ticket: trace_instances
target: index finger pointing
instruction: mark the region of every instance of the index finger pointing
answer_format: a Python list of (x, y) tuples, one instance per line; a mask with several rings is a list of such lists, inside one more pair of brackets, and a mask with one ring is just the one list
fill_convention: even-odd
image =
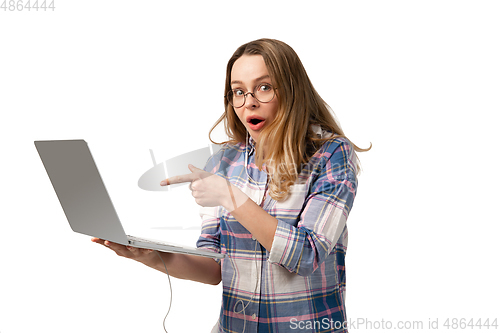
[(160, 184), (162, 186), (177, 184), (189, 182), (191, 182), (194, 180), (199, 178), (200, 177), (192, 173), (190, 174), (188, 174), (176, 176), (163, 180)]

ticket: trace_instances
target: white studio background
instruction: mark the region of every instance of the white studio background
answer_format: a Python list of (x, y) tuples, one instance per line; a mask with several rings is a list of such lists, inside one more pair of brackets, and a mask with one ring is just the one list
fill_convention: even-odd
[[(145, 192), (136, 187), (139, 176), (152, 166), (149, 148), (154, 150), (157, 162), (208, 145), (207, 132), (221, 113), (226, 61), (240, 44), (265, 36), (285, 41), (298, 52), (317, 90), (335, 111), (347, 135), (361, 148), (373, 143), (372, 151), (359, 154), (363, 167), (357, 198), (349, 220), (350, 243), (347, 258), (347, 316), (372, 321), (424, 321), (451, 318), (495, 318), (499, 310), (498, 235), (498, 138), (494, 134), (498, 123), (500, 78), (500, 4), (496, 1), (333, 1), (300, 2), (288, 1), (236, 3), (229, 1), (83, 1), (55, 0), (55, 10), (10, 10), (8, 5), (0, 10), (0, 61), (1, 161), (2, 189), (0, 235), (0, 332), (163, 332), (162, 321), (168, 307), (169, 294), (167, 276), (125, 259), (71, 231), (34, 146), (33, 140), (83, 138), (88, 142), (127, 231), (194, 244), (199, 230), (169, 231), (168, 227), (198, 225), (197, 207), (184, 187), (170, 192)], [(173, 302), (166, 324), (169, 332), (208, 332), (218, 318), (222, 288), (172, 278)], [(350, 331), (373, 331), (362, 326)]]

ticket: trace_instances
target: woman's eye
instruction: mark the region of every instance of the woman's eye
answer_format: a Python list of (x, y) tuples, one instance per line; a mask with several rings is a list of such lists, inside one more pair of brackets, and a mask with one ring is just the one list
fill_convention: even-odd
[(264, 92), (269, 91), (273, 88), (270, 85), (266, 84), (262, 84), (261, 86), (260, 84), (259, 90)]
[(234, 90), (233, 91), (234, 96), (243, 96), (244, 94), (245, 93), (241, 90), (236, 89)]

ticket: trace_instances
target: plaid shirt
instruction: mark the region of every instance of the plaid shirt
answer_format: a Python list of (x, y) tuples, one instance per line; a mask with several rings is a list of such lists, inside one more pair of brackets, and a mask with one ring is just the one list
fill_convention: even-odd
[[(267, 174), (255, 165), (253, 141), (248, 144), (225, 145), (208, 160), (205, 170), (224, 177), (243, 191), (266, 211), (279, 221), (270, 252), (261, 246), (243, 226), (238, 222), (222, 207), (201, 208), (202, 224), (202, 233), (196, 245), (227, 255), (224, 259), (218, 261), (221, 265), (223, 289), (222, 305), (218, 332), (346, 332), (345, 293), (345, 267), (344, 262), (348, 239), (346, 221), (352, 206), (357, 187), (356, 168), (353, 162), (353, 149), (347, 140), (340, 138), (327, 140), (302, 170), (287, 199), (279, 203), (267, 195)], [(331, 135), (316, 127), (317, 136)]]

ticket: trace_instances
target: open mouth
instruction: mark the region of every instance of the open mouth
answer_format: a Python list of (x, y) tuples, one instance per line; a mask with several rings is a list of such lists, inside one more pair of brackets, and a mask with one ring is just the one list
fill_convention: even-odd
[(256, 125), (262, 122), (263, 120), (264, 119), (260, 119), (254, 118), (250, 120), (250, 123), (254, 125)]
[(247, 119), (248, 126), (253, 130), (255, 131), (259, 130), (263, 127), (265, 123), (265, 119), (261, 118), (257, 116), (249, 116)]

